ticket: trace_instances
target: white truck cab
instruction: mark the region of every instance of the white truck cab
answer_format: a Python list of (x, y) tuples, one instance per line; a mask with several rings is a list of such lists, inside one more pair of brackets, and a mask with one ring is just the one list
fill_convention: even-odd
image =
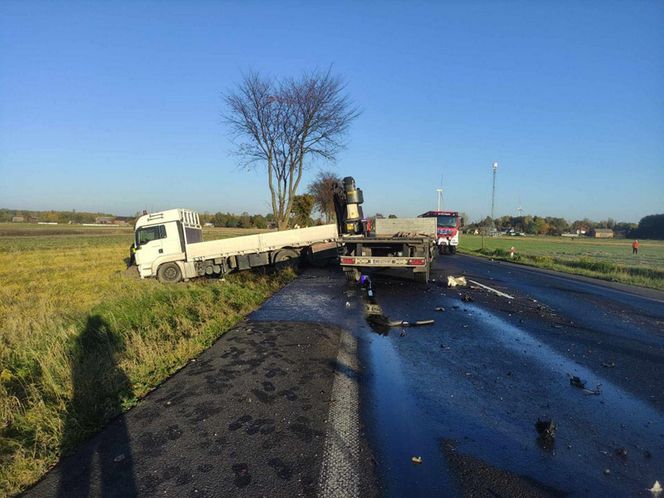
[(135, 260), (141, 277), (155, 276), (159, 266), (166, 262), (181, 261), (186, 259), (186, 248), (188, 244), (203, 242), (202, 231), (198, 214), (193, 211), (185, 209), (173, 209), (141, 216), (136, 222), (134, 247), (135, 251)]

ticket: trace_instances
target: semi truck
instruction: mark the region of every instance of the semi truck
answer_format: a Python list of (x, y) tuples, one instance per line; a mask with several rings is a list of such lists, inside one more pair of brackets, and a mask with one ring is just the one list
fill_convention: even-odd
[(429, 211), (419, 216), (422, 218), (434, 218), (437, 222), (436, 239), (440, 254), (445, 254), (446, 252), (450, 254), (455, 254), (459, 241), (460, 222), (459, 213), (455, 211)]
[(204, 241), (198, 213), (187, 209), (172, 209), (140, 216), (135, 225), (135, 238), (132, 248), (135, 263), (142, 278), (156, 277), (160, 282), (171, 283), (203, 276), (220, 276), (233, 271), (271, 265), (288, 264), (303, 257), (312, 257), (314, 252), (335, 247), (338, 237), (337, 226), (333, 224), (276, 232), (269, 232), (218, 240)]
[(431, 218), (376, 219), (373, 226), (369, 225), (364, 217), (361, 205), (363, 201), (362, 189), (357, 188), (353, 177), (347, 177), (335, 188), (334, 200), (339, 236), (337, 242), (339, 246), (339, 262), (348, 280), (357, 281), (364, 272), (385, 269), (399, 269), (411, 273), (415, 280), (425, 282), (429, 280), (431, 264), (435, 254), (436, 220)]

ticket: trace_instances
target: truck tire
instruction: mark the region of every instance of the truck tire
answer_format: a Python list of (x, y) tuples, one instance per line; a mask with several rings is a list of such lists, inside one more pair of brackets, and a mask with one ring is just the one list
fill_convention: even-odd
[(458, 247), (450, 245), (452, 246), (449, 246), (449, 251), (451, 255), (452, 255), (456, 254), (456, 250), (457, 248)]
[(360, 278), (360, 271), (355, 268), (349, 268), (351, 269), (344, 268), (344, 273), (347, 281), (352, 282), (358, 282)]
[(165, 283), (176, 283), (182, 280), (182, 274), (179, 267), (176, 263), (172, 262), (168, 262), (163, 264), (159, 266), (157, 273), (157, 277), (160, 282)]
[(273, 261), (273, 265), (278, 268), (295, 267), (299, 264), (300, 254), (297, 250), (290, 248), (286, 248), (278, 251), (274, 257)]

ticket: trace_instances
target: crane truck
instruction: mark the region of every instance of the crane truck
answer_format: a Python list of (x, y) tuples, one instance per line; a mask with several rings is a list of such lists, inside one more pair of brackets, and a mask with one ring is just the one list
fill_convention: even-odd
[(425, 282), (429, 280), (431, 264), (435, 253), (436, 227), (436, 219), (429, 218), (376, 219), (373, 227), (368, 226), (362, 212), (363, 195), (362, 190), (356, 187), (353, 177), (346, 177), (334, 190), (334, 201), (338, 230), (340, 235), (338, 240), (340, 264), (348, 280), (357, 281), (366, 270), (389, 269), (400, 269), (411, 272), (415, 280)]

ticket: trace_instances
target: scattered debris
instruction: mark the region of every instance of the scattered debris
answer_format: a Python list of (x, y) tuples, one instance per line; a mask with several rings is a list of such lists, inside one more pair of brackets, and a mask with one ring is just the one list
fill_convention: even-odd
[(406, 332), (403, 330), (401, 330), (400, 335), (400, 337), (404, 337), (406, 336)]
[(112, 460), (116, 463), (118, 463), (126, 459), (125, 454), (119, 454)]
[(552, 441), (555, 437), (555, 433), (557, 428), (553, 421), (549, 419), (542, 419), (538, 418), (537, 422), (535, 423), (535, 427), (542, 440), (547, 441)]
[(445, 308), (443, 307), (437, 307), (436, 306), (435, 311), (440, 312), (444, 312), (445, 310)]
[(609, 470), (608, 468), (604, 470), (604, 474), (606, 475), (610, 475), (611, 472), (610, 469)]
[(468, 294), (464, 294), (461, 299), (464, 302), (472, 302), (475, 300)]
[(653, 496), (658, 497), (662, 492), (664, 490), (660, 484), (659, 481), (655, 481), (655, 482), (652, 488), (646, 490), (651, 492)]
[(615, 454), (619, 457), (623, 459), (626, 459), (628, 454), (627, 449), (623, 447), (615, 449)]
[(613, 362), (603, 362), (602, 365), (603, 367), (608, 368), (615, 368), (616, 364)]
[(348, 301), (346, 301), (345, 306), (346, 308), (350, 308), (351, 307), (351, 303)]
[(420, 326), (431, 325), (436, 322), (433, 320), (419, 320), (414, 322), (402, 321), (392, 321), (387, 324), (391, 327), (407, 327)]
[(644, 450), (643, 453), (644, 458), (648, 459), (652, 458), (652, 453), (648, 450)]
[(571, 385), (578, 388), (584, 389), (586, 385), (586, 381), (581, 380), (578, 376), (572, 376), (568, 373), (570, 384)]
[(448, 287), (464, 286), (468, 285), (464, 276), (458, 277), (448, 276)]
[(598, 384), (595, 389), (592, 390), (584, 388), (583, 390), (584, 394), (589, 395), (600, 395), (601, 393), (601, 384)]
[(422, 462), (422, 457), (420, 456), (413, 456), (411, 459), (412, 463), (417, 464), (421, 464)]

